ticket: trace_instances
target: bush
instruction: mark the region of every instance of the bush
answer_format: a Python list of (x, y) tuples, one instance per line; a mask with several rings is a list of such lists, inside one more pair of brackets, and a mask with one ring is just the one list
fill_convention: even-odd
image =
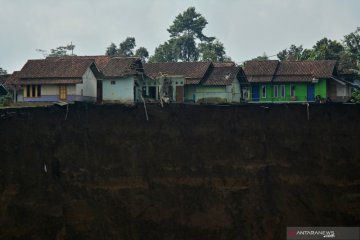
[(360, 90), (355, 90), (355, 88), (352, 92), (351, 100), (349, 101), (353, 102), (360, 103)]
[(10, 94), (6, 94), (8, 95), (2, 96), (0, 98), (0, 106), (9, 106), (12, 101), (12, 96)]

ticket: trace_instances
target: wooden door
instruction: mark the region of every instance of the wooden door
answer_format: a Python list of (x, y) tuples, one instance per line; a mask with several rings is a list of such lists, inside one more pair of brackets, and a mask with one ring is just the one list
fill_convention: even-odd
[(59, 99), (63, 101), (66, 101), (67, 99), (67, 89), (66, 85), (60, 85), (59, 88)]
[(176, 102), (184, 102), (184, 87), (182, 86), (176, 86)]
[(102, 103), (103, 95), (103, 86), (102, 81), (98, 80), (97, 83), (97, 103)]

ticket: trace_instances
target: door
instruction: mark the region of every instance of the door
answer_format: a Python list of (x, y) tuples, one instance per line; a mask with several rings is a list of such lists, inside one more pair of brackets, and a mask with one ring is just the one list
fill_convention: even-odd
[(66, 85), (60, 85), (59, 88), (59, 99), (63, 101), (66, 101), (67, 99), (67, 90)]
[(252, 86), (252, 92), (251, 90), (252, 96), (252, 101), (259, 101), (260, 97), (258, 96), (260, 96), (259, 93), (259, 85), (256, 85)]
[(184, 102), (184, 87), (182, 86), (176, 86), (176, 102)]
[(308, 84), (307, 87), (307, 101), (315, 101), (315, 91), (314, 84)]
[(103, 88), (102, 81), (99, 81), (98, 79), (97, 84), (97, 103), (102, 103), (103, 93)]

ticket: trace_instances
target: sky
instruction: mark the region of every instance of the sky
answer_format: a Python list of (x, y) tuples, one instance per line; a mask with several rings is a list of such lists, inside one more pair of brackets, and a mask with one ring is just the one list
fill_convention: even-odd
[(234, 61), (238, 63), (260, 56), (265, 52), (268, 56), (275, 55), (292, 44), (301, 45), (307, 48), (311, 47), (319, 40), (324, 37), (341, 41), (344, 35), (354, 31), (360, 26), (360, 0), (354, 0), (139, 0), (135, 1), (131, 0), (0, 0), (0, 67), (11, 73), (16, 70), (20, 70), (28, 59), (40, 59), (44, 56), (35, 49), (48, 50), (71, 43), (75, 44), (74, 55), (103, 55), (112, 41), (117, 45), (129, 36), (135, 37), (137, 47), (144, 46), (152, 55), (157, 46), (169, 39), (169, 34), (166, 29), (170, 26), (177, 15), (192, 6), (209, 21), (204, 31), (205, 35), (217, 37), (225, 46), (227, 55)]

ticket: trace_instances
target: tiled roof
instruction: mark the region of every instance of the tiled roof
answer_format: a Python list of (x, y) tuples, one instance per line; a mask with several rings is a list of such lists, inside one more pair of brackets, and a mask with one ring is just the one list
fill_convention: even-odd
[(25, 79), (20, 79), (16, 82), (19, 84), (24, 85), (41, 84), (45, 84), (49, 85), (54, 84), (73, 84), (82, 83), (82, 79), (76, 78), (43, 78), (39, 79), (29, 79), (23, 80)]
[(40, 78), (81, 78), (89, 67), (94, 63), (94, 60), (90, 59), (61, 58), (56, 58), (52, 59), (48, 57), (47, 59), (35, 60), (28, 60), (27, 62), (18, 74), (18, 77), (23, 79)]
[(111, 57), (109, 56), (101, 55), (98, 55), (94, 56), (70, 56), (52, 57), (47, 57), (47, 59), (65, 58), (82, 59), (89, 59), (94, 60), (97, 67), (100, 71), (106, 66), (111, 59)]
[(0, 84), (5, 84), (7, 80), (10, 76), (10, 74), (3, 74), (5, 75), (0, 75)]
[(203, 82), (202, 80), (202, 85), (213, 86), (222, 86), (231, 84), (236, 78), (240, 68), (235, 66), (235, 64), (231, 65), (229, 64), (221, 64), (215, 63), (205, 78)]
[(143, 72), (143, 69), (141, 61), (139, 58), (129, 57), (114, 57), (116, 58), (111, 58), (111, 59), (106, 66), (102, 69), (102, 73), (104, 74), (105, 78), (121, 77), (129, 75), (135, 75), (139, 73)]
[(186, 84), (198, 84), (204, 77), (211, 63), (212, 62), (169, 62), (167, 63), (152, 63), (144, 64), (145, 74), (153, 78), (160, 76), (161, 74), (176, 75), (183, 75), (186, 80)]
[(250, 61), (245, 64), (244, 69), (248, 82), (252, 83), (269, 82), (311, 82), (313, 78), (330, 78), (333, 74), (336, 65), (336, 61), (330, 60), (324, 60), (312, 61), (308, 60), (304, 61), (284, 61), (270, 60), (268, 61)]

